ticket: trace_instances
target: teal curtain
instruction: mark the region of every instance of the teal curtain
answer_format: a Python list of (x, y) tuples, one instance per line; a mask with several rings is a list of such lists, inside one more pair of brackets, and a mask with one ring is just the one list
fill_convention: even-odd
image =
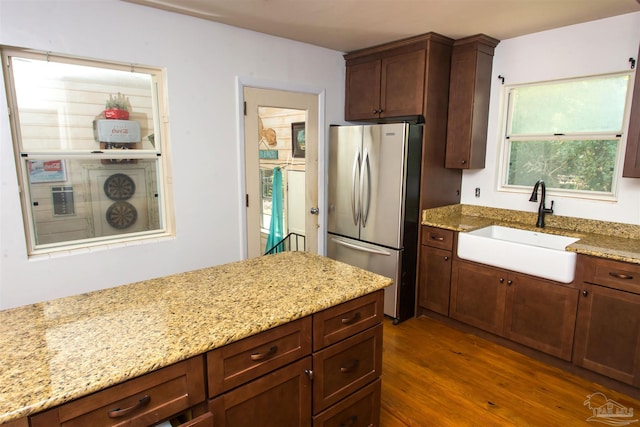
[[(272, 209), (270, 226), (268, 238), (266, 244), (265, 252), (271, 249), (283, 239), (283, 196), (282, 173), (281, 168), (277, 167), (273, 169), (272, 190)], [(273, 252), (280, 252), (284, 250), (283, 245), (279, 245)]]

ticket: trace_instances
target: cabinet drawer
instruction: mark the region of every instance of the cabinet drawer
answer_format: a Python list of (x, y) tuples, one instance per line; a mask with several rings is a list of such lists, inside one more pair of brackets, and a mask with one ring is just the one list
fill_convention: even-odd
[(382, 322), (383, 317), (384, 291), (380, 290), (375, 292), (328, 309), (320, 312), (313, 315), (313, 347), (315, 351), (353, 335), (370, 327)]
[(313, 409), (314, 415), (334, 404), (380, 376), (382, 367), (382, 344), (383, 326), (380, 324), (359, 334), (327, 348), (313, 355), (314, 380), (313, 385)]
[(205, 397), (203, 357), (196, 357), (128, 381), (37, 415), (31, 418), (31, 427), (52, 427), (56, 426), (73, 427), (99, 427), (116, 425), (120, 427), (149, 426), (161, 421), (204, 401)]
[(233, 390), (223, 394), (209, 401), (209, 410), (214, 414), (214, 427), (311, 427), (311, 381), (309, 377), (312, 367), (311, 357), (307, 357), (279, 369)]
[(311, 334), (312, 320), (309, 316), (247, 338), (212, 351), (207, 354), (207, 362), (209, 393), (210, 398), (251, 380), (311, 353)]
[(424, 226), (422, 232), (421, 240), (421, 244), (430, 246), (442, 249), (451, 251), (453, 247), (453, 239), (454, 233), (453, 231), (429, 226)]
[(381, 380), (378, 378), (377, 380), (336, 404), (314, 417), (313, 426), (318, 427), (370, 426), (379, 426), (380, 420)]
[(214, 427), (213, 419), (213, 415), (210, 411), (200, 416), (184, 423), (180, 424), (179, 427)]
[(620, 290), (640, 294), (640, 265), (633, 264), (612, 260), (604, 259), (593, 257), (581, 256), (580, 259), (584, 263), (583, 280), (590, 283), (601, 285)]

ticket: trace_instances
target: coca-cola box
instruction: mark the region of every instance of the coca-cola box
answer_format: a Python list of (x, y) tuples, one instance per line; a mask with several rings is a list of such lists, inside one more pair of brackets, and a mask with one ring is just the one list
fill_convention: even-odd
[(135, 143), (141, 141), (140, 133), (141, 133), (139, 124), (137, 121), (129, 120), (117, 120), (111, 119), (103, 120), (93, 120), (94, 139), (99, 142), (116, 143)]

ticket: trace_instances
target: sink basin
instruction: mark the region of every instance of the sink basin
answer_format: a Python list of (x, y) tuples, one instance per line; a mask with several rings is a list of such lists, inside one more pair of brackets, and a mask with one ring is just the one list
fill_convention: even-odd
[(564, 251), (566, 247), (580, 239), (569, 237), (499, 226), (488, 226), (471, 232), (459, 233), (457, 253), (459, 258), (481, 263), (535, 276), (564, 283), (569, 283), (573, 281), (575, 273), (576, 253)]

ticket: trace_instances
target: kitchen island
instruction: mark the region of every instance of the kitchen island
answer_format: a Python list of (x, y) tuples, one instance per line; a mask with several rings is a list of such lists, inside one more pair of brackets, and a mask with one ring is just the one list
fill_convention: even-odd
[(306, 317), (338, 305), (378, 291), (391, 284), (390, 279), (323, 257), (303, 252), (287, 252), (155, 279), (12, 309), (0, 311), (0, 341), (3, 345), (0, 360), (0, 424), (19, 419), (54, 407), (176, 363)]

